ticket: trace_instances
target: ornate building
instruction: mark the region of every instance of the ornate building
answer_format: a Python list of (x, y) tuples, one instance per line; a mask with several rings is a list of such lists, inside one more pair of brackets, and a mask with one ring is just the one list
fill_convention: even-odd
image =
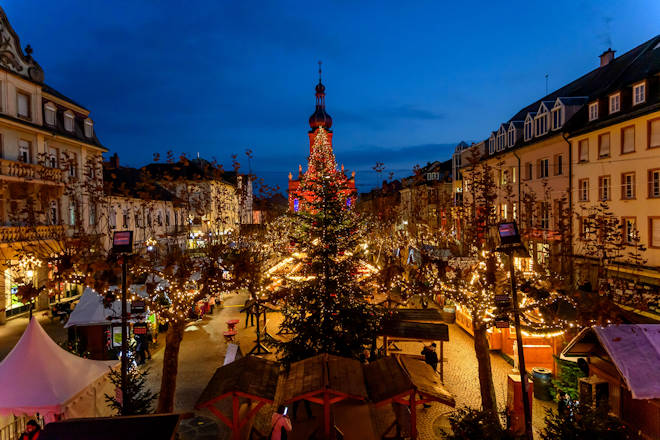
[(293, 173), (289, 173), (288, 193), (289, 197), (289, 212), (297, 212), (302, 209), (307, 196), (302, 189), (302, 184), (306, 178), (310, 178), (312, 174), (322, 170), (315, 170), (311, 165), (311, 160), (313, 156), (322, 157), (323, 167), (336, 179), (345, 180), (345, 190), (350, 196), (347, 200), (348, 208), (354, 204), (356, 191), (355, 182), (355, 175), (353, 171), (350, 178), (345, 176), (343, 164), (338, 172), (332, 147), (332, 118), (325, 110), (325, 88), (321, 80), (321, 71), (319, 67), (319, 82), (316, 86), (316, 109), (309, 119), (310, 129), (308, 133), (310, 144), (310, 154), (308, 158), (308, 169), (303, 174), (302, 165), (299, 165), (298, 178), (293, 180)]

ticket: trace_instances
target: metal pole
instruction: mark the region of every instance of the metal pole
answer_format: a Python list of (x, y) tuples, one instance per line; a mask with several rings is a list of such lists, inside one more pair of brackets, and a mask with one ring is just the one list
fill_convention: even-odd
[(512, 296), (514, 318), (516, 333), (516, 338), (518, 349), (519, 366), (521, 381), (523, 406), (526, 436), (529, 440), (533, 440), (532, 421), (532, 417), (527, 386), (527, 374), (525, 366), (524, 354), (522, 336), (521, 332), (517, 293), (513, 260), (513, 250), (508, 251)]
[(121, 331), (122, 335), (121, 356), (121, 381), (122, 403), (122, 413), (124, 413), (126, 409), (127, 393), (127, 378), (128, 360), (127, 353), (128, 349), (127, 312), (127, 257), (125, 254), (122, 258), (122, 282), (121, 305)]

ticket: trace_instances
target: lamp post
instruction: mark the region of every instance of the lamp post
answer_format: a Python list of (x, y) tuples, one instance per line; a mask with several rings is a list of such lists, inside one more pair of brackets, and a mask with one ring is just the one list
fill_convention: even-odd
[(498, 225), (498, 231), (500, 239), (500, 246), (497, 250), (508, 255), (509, 270), (511, 282), (512, 304), (513, 308), (514, 322), (516, 333), (516, 341), (518, 349), (518, 355), (521, 384), (525, 429), (527, 439), (533, 440), (532, 421), (532, 417), (528, 391), (528, 385), (521, 329), (520, 324), (520, 316), (517, 293), (517, 288), (515, 278), (515, 271), (513, 259), (515, 251), (527, 251), (523, 245), (515, 222), (509, 222)]
[(128, 352), (128, 323), (127, 300), (127, 260), (132, 251), (133, 235), (133, 231), (115, 231), (113, 237), (113, 252), (122, 256), (122, 281), (121, 304), (121, 333), (122, 337), (121, 350), (121, 393), (122, 415), (126, 407), (126, 399), (128, 363), (127, 350)]

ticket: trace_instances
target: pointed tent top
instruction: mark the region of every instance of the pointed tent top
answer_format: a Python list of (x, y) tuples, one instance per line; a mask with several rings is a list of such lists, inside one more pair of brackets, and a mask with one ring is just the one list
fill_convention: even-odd
[(33, 317), (16, 345), (0, 364), (0, 401), (0, 414), (38, 413), (48, 416), (65, 412), (67, 404), (81, 392), (109, 372), (108, 367), (116, 365), (118, 361), (100, 361), (84, 359), (66, 351), (56, 344), (42, 328), (37, 319)]

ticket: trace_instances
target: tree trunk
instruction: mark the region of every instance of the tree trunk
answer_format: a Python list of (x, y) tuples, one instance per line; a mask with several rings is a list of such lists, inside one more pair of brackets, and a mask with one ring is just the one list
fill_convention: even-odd
[(168, 413), (173, 412), (174, 400), (178, 367), (178, 358), (180, 346), (184, 333), (185, 325), (185, 321), (181, 321), (171, 322), (166, 334), (166, 340), (163, 360), (162, 377), (158, 405), (156, 413)]
[(478, 363), (478, 372), (482, 405), (482, 410), (492, 412), (493, 416), (497, 414), (497, 406), (491, 366), (490, 356), (487, 337), (486, 327), (474, 320), (474, 342), (475, 352)]

